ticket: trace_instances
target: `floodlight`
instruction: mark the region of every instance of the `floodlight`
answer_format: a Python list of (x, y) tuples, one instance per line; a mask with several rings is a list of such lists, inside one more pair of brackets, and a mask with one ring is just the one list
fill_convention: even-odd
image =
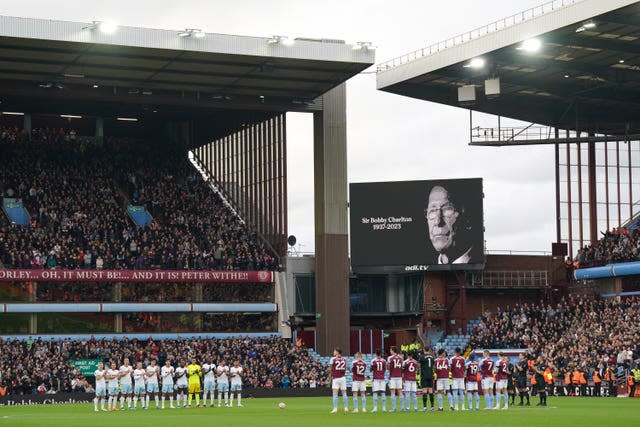
[(376, 47), (370, 42), (356, 42), (358, 43), (352, 45), (352, 50), (375, 50)]
[(118, 25), (111, 21), (103, 21), (93, 20), (92, 23), (82, 29), (96, 30), (100, 30), (99, 31), (106, 34), (111, 34), (118, 30)]
[(273, 36), (267, 40), (267, 43), (271, 45), (280, 44), (287, 46), (292, 46), (295, 42), (295, 40), (291, 38), (284, 36), (275, 35)]
[(468, 68), (479, 69), (484, 67), (486, 63), (485, 59), (480, 57), (475, 57), (477, 58), (473, 58), (465, 65), (462, 67)]
[(182, 38), (192, 37), (197, 38), (202, 38), (206, 36), (206, 34), (203, 30), (199, 29), (190, 28), (186, 28), (186, 29), (178, 33), (178, 36)]
[(528, 52), (534, 52), (538, 51), (542, 47), (542, 43), (539, 39), (533, 38), (523, 41), (522, 44), (516, 49), (522, 50)]

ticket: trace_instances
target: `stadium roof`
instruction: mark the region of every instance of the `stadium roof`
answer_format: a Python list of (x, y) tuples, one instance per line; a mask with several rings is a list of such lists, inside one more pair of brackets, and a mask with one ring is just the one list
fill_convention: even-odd
[(84, 23), (0, 16), (0, 98), (2, 108), (21, 108), (24, 104), (64, 102), (68, 109), (69, 103), (105, 103), (139, 105), (167, 105), (184, 108), (248, 108), (280, 111), (318, 109), (311, 101), (374, 63), (374, 50), (358, 45), (349, 45), (339, 40), (269, 38), (203, 33), (197, 30), (188, 32), (128, 27), (119, 27), (111, 33), (104, 32), (100, 22)]
[[(559, 128), (601, 134), (618, 135), (640, 133), (640, 2), (628, 0), (556, 0), (456, 37), (378, 65), (377, 86), (380, 90), (453, 106), (463, 106), (473, 110)], [(475, 85), (476, 101), (461, 103), (458, 99), (458, 88), (464, 85)], [(485, 96), (485, 79), (500, 78), (500, 95)]]

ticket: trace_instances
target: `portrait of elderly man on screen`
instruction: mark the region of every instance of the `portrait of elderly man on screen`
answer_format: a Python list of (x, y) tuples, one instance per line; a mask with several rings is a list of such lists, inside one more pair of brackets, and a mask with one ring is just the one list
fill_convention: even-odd
[(473, 230), (463, 203), (444, 186), (434, 186), (429, 193), (424, 212), (427, 221), (429, 238), (436, 253), (434, 264), (466, 264), (477, 260), (477, 248), (473, 248), (472, 234)]

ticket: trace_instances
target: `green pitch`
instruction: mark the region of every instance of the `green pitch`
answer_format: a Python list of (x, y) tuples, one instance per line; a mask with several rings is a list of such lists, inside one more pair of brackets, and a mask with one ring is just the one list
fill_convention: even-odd
[(0, 426), (75, 426), (90, 427), (107, 426), (111, 427), (140, 426), (204, 426), (217, 425), (222, 426), (299, 427), (330, 426), (336, 424), (343, 426), (406, 426), (420, 425), (453, 427), (458, 426), (569, 426), (578, 425), (582, 427), (623, 426), (638, 425), (640, 410), (640, 399), (596, 398), (559, 398), (549, 397), (547, 408), (529, 407), (517, 407), (504, 411), (496, 411), (425, 413), (387, 413), (329, 414), (331, 402), (329, 398), (296, 398), (282, 399), (288, 406), (282, 411), (277, 406), (281, 399), (243, 399), (244, 407), (159, 410), (152, 409), (109, 413), (94, 413), (92, 404), (9, 407), (0, 407)]

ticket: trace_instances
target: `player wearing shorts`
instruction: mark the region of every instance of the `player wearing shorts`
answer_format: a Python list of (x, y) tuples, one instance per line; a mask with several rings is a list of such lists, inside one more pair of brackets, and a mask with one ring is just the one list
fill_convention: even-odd
[(332, 381), (332, 398), (333, 408), (331, 413), (338, 413), (338, 391), (342, 392), (344, 412), (349, 413), (348, 404), (348, 399), (346, 383), (346, 360), (342, 355), (342, 350), (336, 347), (333, 352), (333, 356), (330, 360), (329, 367), (330, 365), (330, 374)]
[(468, 405), (470, 410), (474, 409), (472, 397), (475, 398), (475, 409), (478, 410), (480, 409), (480, 398), (478, 390), (478, 379), (479, 367), (475, 360), (475, 356), (473, 353), (469, 355), (469, 363), (466, 367), (466, 383), (467, 397)]
[(159, 387), (158, 380), (159, 368), (155, 359), (151, 359), (150, 365), (146, 367), (145, 372), (146, 379), (147, 385), (146, 407), (149, 408), (149, 403), (150, 395), (154, 395), (155, 404), (155, 408), (159, 410)]
[(505, 356), (505, 362), (507, 366), (507, 391), (509, 398), (509, 403), (513, 406), (515, 406), (515, 393), (514, 389), (515, 379), (515, 370), (514, 366), (511, 362), (509, 356)]
[(167, 359), (164, 366), (161, 368), (162, 390), (162, 409), (166, 408), (165, 407), (165, 399), (169, 397), (170, 403), (170, 408), (174, 410), (173, 402), (173, 398), (174, 384), (173, 377), (175, 373), (175, 368), (171, 365), (171, 361)]
[(124, 411), (124, 403), (126, 397), (127, 408), (131, 410), (133, 390), (132, 383), (132, 379), (133, 367), (131, 366), (128, 358), (124, 358), (123, 363), (119, 370), (120, 372), (120, 409)]
[(225, 406), (228, 407), (229, 405), (229, 383), (228, 378), (229, 368), (224, 360), (220, 360), (216, 369), (216, 375), (218, 398), (218, 407), (221, 407), (222, 401), (224, 397)]
[(416, 360), (420, 363), (420, 386), (422, 390), (422, 398), (423, 406), (422, 411), (427, 411), (427, 395), (428, 393), (432, 412), (434, 408), (433, 379), (434, 371), (434, 359), (429, 348), (428, 347), (424, 347), (422, 352), (418, 356)]
[(362, 405), (362, 412), (366, 412), (366, 391), (365, 376), (367, 365), (362, 359), (362, 352), (355, 352), (355, 359), (352, 364), (351, 368), (352, 376), (352, 389), (354, 413), (358, 413), (358, 396), (361, 395)]
[(230, 406), (233, 407), (234, 393), (237, 393), (238, 403), (238, 407), (242, 407), (241, 401), (242, 381), (243, 369), (240, 365), (240, 362), (237, 358), (233, 363), (233, 366), (229, 369), (230, 375), (230, 394), (231, 392), (230, 401)]
[(134, 387), (133, 388), (133, 409), (136, 410), (137, 408), (137, 404), (138, 398), (141, 402), (141, 407), (144, 409), (149, 409), (145, 406), (146, 398), (146, 385), (145, 383), (146, 371), (147, 370), (143, 369), (142, 362), (137, 362), (136, 367), (133, 372)]
[(391, 412), (396, 412), (396, 401), (398, 396), (400, 402), (400, 412), (404, 411), (404, 399), (402, 391), (402, 368), (403, 360), (402, 356), (398, 354), (398, 350), (396, 346), (391, 346), (390, 351), (391, 355), (387, 358), (387, 365), (389, 372), (389, 386), (391, 398)]
[(466, 410), (464, 394), (465, 396), (465, 359), (461, 355), (462, 352), (460, 348), (455, 348), (455, 356), (450, 359), (452, 383), (453, 403), (454, 410), (458, 410), (458, 401), (460, 398), (460, 406), (461, 410)]
[[(496, 395), (495, 397), (496, 403), (493, 409), (498, 410), (502, 409), (504, 410), (508, 409), (508, 391), (507, 393), (508, 376), (507, 365), (505, 361), (503, 352), (498, 352), (498, 362), (496, 366)], [(503, 397), (505, 402), (503, 407), (500, 406), (501, 397)]]
[(449, 361), (446, 357), (446, 353), (444, 349), (440, 349), (438, 352), (438, 356), (435, 361), (437, 382), (436, 384), (436, 388), (438, 396), (438, 411), (443, 411), (443, 394), (447, 394), (448, 402), (451, 410), (453, 410), (452, 397), (449, 388), (449, 380), (450, 368)]
[(204, 379), (203, 397), (203, 401), (205, 408), (207, 405), (207, 396), (210, 395), (210, 403), (211, 407), (214, 407), (215, 399), (215, 374), (216, 366), (212, 362), (210, 356), (202, 366)]
[(403, 364), (403, 376), (404, 388), (406, 407), (406, 411), (410, 411), (411, 407), (411, 402), (413, 399), (414, 405), (414, 411), (418, 411), (417, 385), (416, 378), (419, 365), (410, 352)]
[(373, 398), (373, 408), (372, 412), (377, 412), (378, 408), (378, 394), (381, 393), (382, 404), (382, 412), (386, 412), (386, 383), (385, 379), (386, 367), (386, 360), (381, 355), (381, 350), (377, 349), (375, 352), (376, 357), (371, 362), (371, 370), (373, 382), (372, 392)]
[(481, 376), (481, 383), (485, 400), (486, 405), (486, 409), (493, 409), (493, 389), (494, 381), (493, 372), (495, 363), (490, 357), (490, 353), (488, 350), (484, 350), (483, 353), (484, 358), (480, 364)]
[(200, 407), (200, 378), (202, 374), (202, 367), (198, 363), (195, 357), (191, 359), (191, 364), (187, 366), (188, 384), (188, 406), (190, 409), (193, 398), (195, 397), (197, 407)]
[(185, 366), (185, 361), (181, 360), (179, 366), (175, 370), (176, 384), (177, 388), (176, 399), (177, 408), (187, 408), (187, 394), (188, 388), (187, 369)]
[(528, 366), (526, 356), (523, 352), (519, 355), (519, 359), (516, 363), (515, 368), (516, 385), (516, 389), (519, 395), (520, 401), (518, 406), (524, 406), (524, 398), (526, 398), (526, 405), (530, 407), (530, 403), (529, 390), (527, 384), (527, 376)]
[(106, 371), (104, 367), (104, 363), (100, 362), (94, 372), (95, 381), (96, 385), (95, 389), (94, 408), (94, 412), (99, 412), (98, 403), (100, 403), (101, 411), (106, 411), (105, 406), (105, 398), (107, 394), (106, 381)]
[(546, 370), (548, 366), (543, 357), (544, 356), (539, 356), (533, 368), (535, 374), (536, 386), (536, 390), (539, 395), (539, 403), (535, 406), (547, 406), (547, 400), (546, 383), (544, 375)]
[(109, 396), (108, 401), (108, 407), (110, 411), (117, 411), (117, 399), (119, 392), (119, 375), (120, 373), (115, 362), (111, 362), (111, 369), (108, 369), (105, 377), (107, 381), (107, 387)]

